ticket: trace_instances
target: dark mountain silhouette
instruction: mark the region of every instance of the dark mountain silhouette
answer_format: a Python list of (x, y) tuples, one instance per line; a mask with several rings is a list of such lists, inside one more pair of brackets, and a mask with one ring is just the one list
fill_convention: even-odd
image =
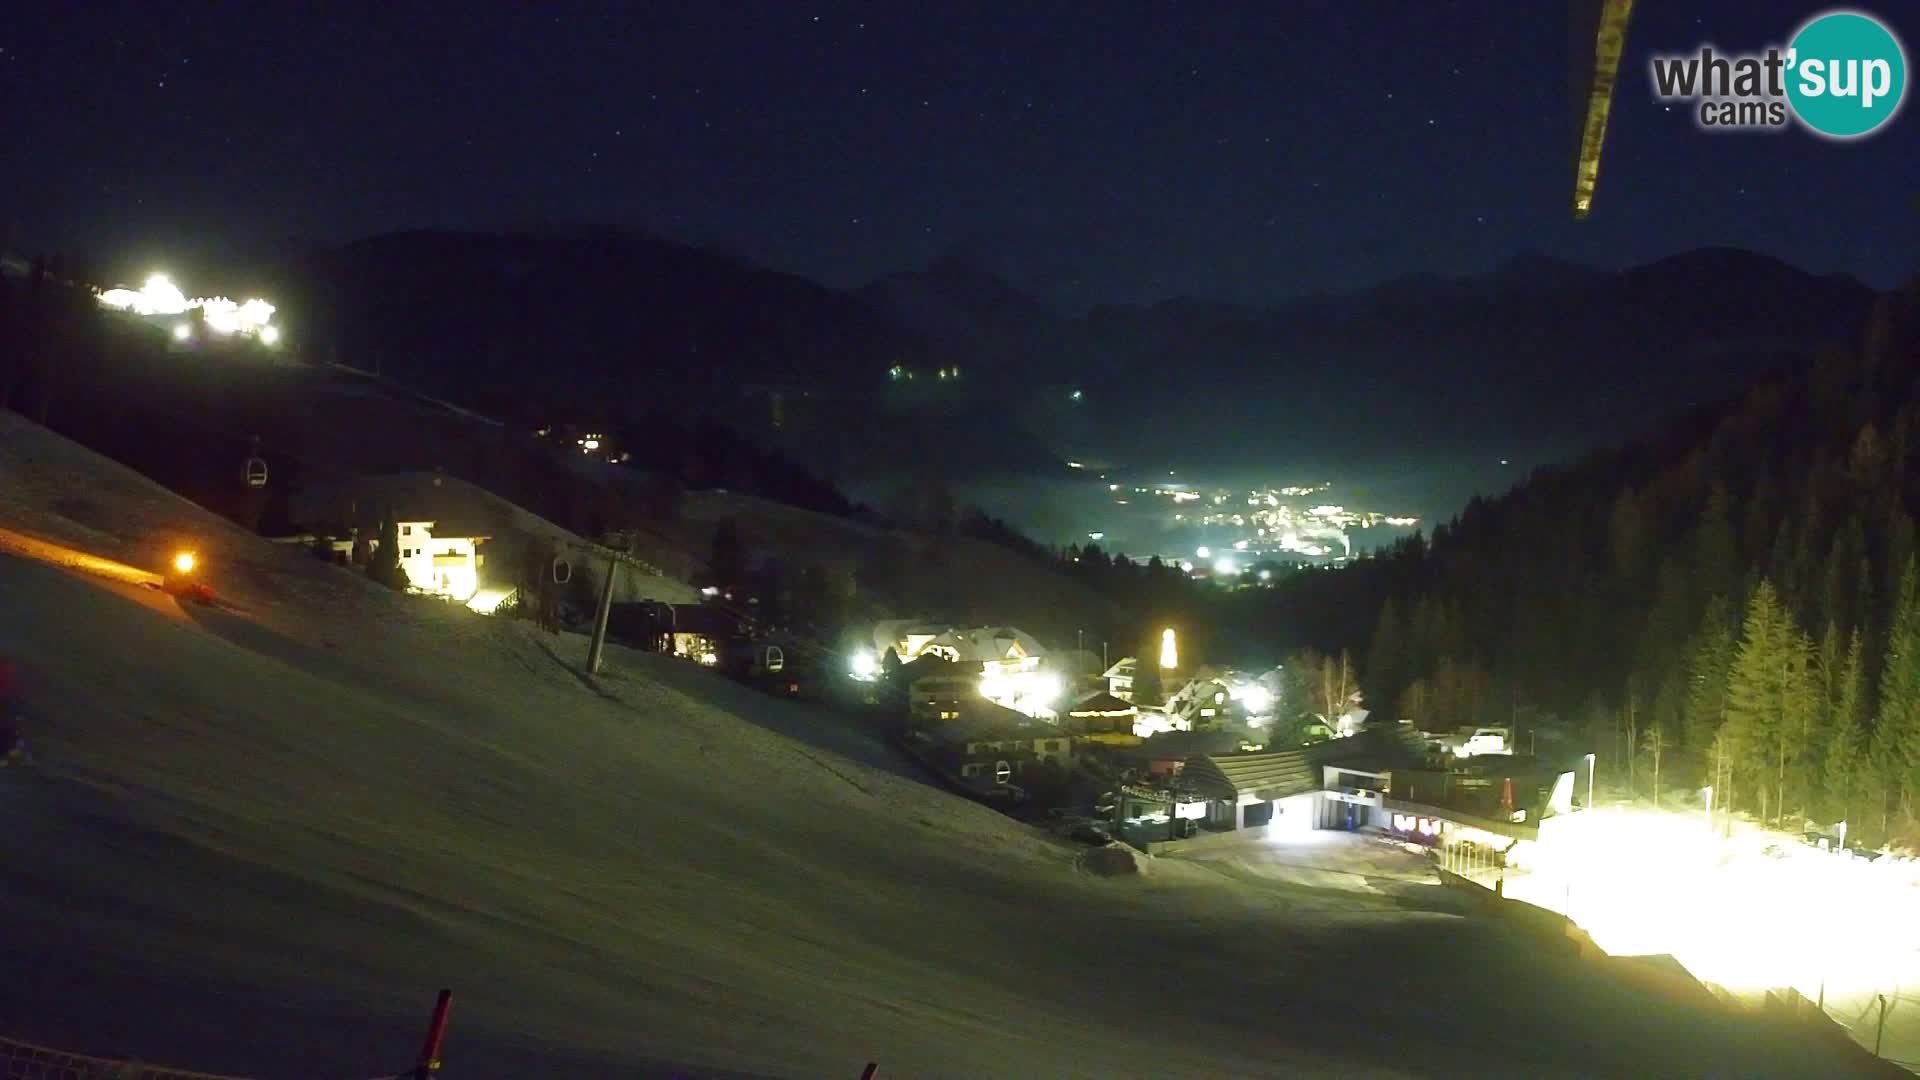
[(861, 289), (858, 294), (875, 308), (959, 358), (977, 374), (989, 377), (1018, 373), (1029, 378), (1037, 374), (1047, 381), (1074, 378), (1071, 361), (1079, 346), (1075, 324), (1044, 303), (1012, 286), (1003, 278), (969, 260), (965, 253), (951, 252), (922, 269), (888, 276)]
[(759, 431), (824, 471), (858, 484), (861, 471), (904, 462), (966, 476), (1028, 472), (1064, 456), (1147, 466), (1280, 468), (1306, 462), (1398, 463), (1505, 457), (1545, 460), (1616, 441), (1800, 359), (1821, 342), (1848, 338), (1864, 320), (1874, 294), (1851, 278), (1813, 275), (1745, 251), (1708, 248), (1616, 273), (1529, 254), (1469, 278), (1407, 277), (1353, 293), (1258, 306), (1183, 298), (1062, 315), (957, 252), (849, 294), (637, 231), (582, 226), (489, 233), (414, 232), (374, 238), (283, 267), (278, 295), (307, 350), (373, 366), (464, 402), (510, 415), (520, 402), (561, 398), (620, 416), (671, 407)]
[(1166, 372), (1164, 380), (1117, 383), (1136, 407), (1155, 404), (1160, 420), (1135, 443), (1138, 452), (1190, 464), (1217, 464), (1231, 459), (1189, 437), (1196, 429), (1234, 432), (1223, 448), (1243, 460), (1250, 451), (1284, 459), (1331, 447), (1344, 458), (1531, 451), (1552, 457), (1618, 440), (1698, 402), (1726, 393), (1826, 342), (1851, 336), (1867, 315), (1874, 293), (1853, 279), (1811, 275), (1751, 253), (1714, 249), (1621, 272), (1604, 272), (1533, 259), (1517, 260), (1484, 277), (1439, 282), (1406, 279), (1351, 296), (1303, 299), (1265, 310), (1195, 304), (1095, 310), (1084, 321), (1091, 352), (1116, 371)]
[(622, 411), (662, 402), (698, 402), (746, 382), (796, 382), (843, 391), (875, 385), (890, 365), (919, 358), (927, 346), (854, 296), (634, 230), (581, 226), (498, 233), (412, 232), (376, 237), (288, 265), (279, 273), (278, 294), (295, 334), (312, 353), (335, 354), (447, 393), (465, 393), (478, 404), (505, 407), (526, 396), (559, 397)]

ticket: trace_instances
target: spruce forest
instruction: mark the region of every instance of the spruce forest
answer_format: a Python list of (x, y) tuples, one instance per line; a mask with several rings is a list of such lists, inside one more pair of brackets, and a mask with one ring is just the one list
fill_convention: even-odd
[(1882, 297), (1859, 341), (1832, 346), (1722, 405), (1698, 410), (1649, 440), (1535, 474), (1503, 497), (1474, 500), (1453, 521), (1342, 571), (1306, 575), (1288, 592), (1297, 615), (1338, 627), (1341, 613), (1376, 612), (1370, 631), (1348, 624), (1346, 634), (1366, 658), (1360, 680), (1374, 711), (1434, 730), (1479, 723), (1511, 723), (1524, 746), (1527, 733), (1569, 733), (1595, 749), (1603, 775), (1640, 798), (1698, 799), (1710, 784), (1717, 805), (1791, 828), (1844, 821), (1861, 840), (1914, 839), (1920, 779), (1920, 552), (1916, 552), (1916, 457), (1920, 449), (1920, 282)]

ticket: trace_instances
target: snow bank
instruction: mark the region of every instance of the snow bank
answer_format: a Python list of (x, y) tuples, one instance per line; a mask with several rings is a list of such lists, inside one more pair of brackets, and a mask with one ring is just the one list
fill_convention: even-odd
[(1149, 872), (1151, 856), (1145, 855), (1123, 844), (1114, 843), (1101, 847), (1088, 849), (1082, 852), (1079, 859), (1080, 865), (1088, 872), (1101, 877), (1119, 877), (1143, 875)]

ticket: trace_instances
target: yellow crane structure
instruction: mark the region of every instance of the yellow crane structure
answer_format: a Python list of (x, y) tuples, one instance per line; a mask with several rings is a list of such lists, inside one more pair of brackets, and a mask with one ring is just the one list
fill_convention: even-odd
[(1571, 57), (1570, 75), (1573, 84), (1575, 117), (1578, 124), (1573, 199), (1573, 220), (1583, 221), (1590, 212), (1596, 188), (1609, 114), (1634, 0), (1570, 0)]

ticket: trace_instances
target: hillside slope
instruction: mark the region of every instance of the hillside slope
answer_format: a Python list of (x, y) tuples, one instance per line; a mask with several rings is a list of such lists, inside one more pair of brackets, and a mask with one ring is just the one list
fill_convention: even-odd
[[(528, 552), (543, 544), (588, 570), (596, 583), (608, 564), (603, 547), (463, 479), (435, 472), (408, 472), (365, 477), (312, 488), (293, 499), (295, 519), (301, 521), (346, 520), (350, 515), (363, 530), (376, 530), (382, 507), (391, 507), (398, 520), (429, 520), (435, 522), (435, 536), (487, 536), (486, 559), (480, 575), (483, 586), (514, 587)], [(700, 603), (698, 591), (684, 580), (629, 566), (616, 583), (615, 601), (652, 600), (676, 604)]]
[(929, 615), (963, 621), (1017, 624), (1056, 650), (1074, 647), (1081, 631), (1097, 651), (1101, 635), (1125, 623), (1115, 601), (1031, 558), (980, 539), (954, 535), (933, 536), (825, 515), (749, 496), (701, 491), (685, 498), (678, 523), (664, 527), (692, 557), (704, 558), (714, 531), (725, 519), (734, 521), (750, 558), (778, 558), (789, 572), (812, 563), (866, 583), (859, 591), (859, 604), (879, 617)]
[(1107, 882), (1075, 874), (1072, 853), (987, 810), (924, 786), (837, 716), (756, 696), (690, 667), (614, 649), (607, 677), (583, 681), (575, 666), (583, 643), (400, 596), (250, 537), (89, 453), (0, 414), (0, 525), (135, 555), (168, 531), (196, 538), (231, 610), (179, 606), (159, 595), (0, 556), (0, 652), (20, 664), (36, 769), (0, 774), (0, 926), (0, 1022), (11, 1034), (50, 1044), (263, 1076), (371, 1075), (404, 1065), (435, 987), (459, 991), (447, 1061), (462, 1076), (646, 1075), (690, 1067), (786, 1075), (850, 1075), (872, 1059), (889, 1075), (1223, 1075), (1512, 1071), (1529, 1075), (1691, 1073), (1830, 1075), (1821, 1061), (1750, 1025), (1678, 1008), (1651, 1009), (1616, 985), (1480, 923), (1402, 909), (1365, 894), (1262, 891), (1162, 859), (1146, 879)]
[(280, 268), (275, 281), (292, 333), (314, 347), (348, 356), (384, 355), (387, 369), (425, 386), (456, 385), (486, 398), (503, 399), (531, 393), (587, 404), (624, 403), (635, 395), (694, 400), (741, 381), (801, 378), (827, 385), (870, 385), (890, 364), (924, 351), (924, 344), (854, 296), (632, 229), (583, 226), (490, 233), (418, 231), (377, 236)]

